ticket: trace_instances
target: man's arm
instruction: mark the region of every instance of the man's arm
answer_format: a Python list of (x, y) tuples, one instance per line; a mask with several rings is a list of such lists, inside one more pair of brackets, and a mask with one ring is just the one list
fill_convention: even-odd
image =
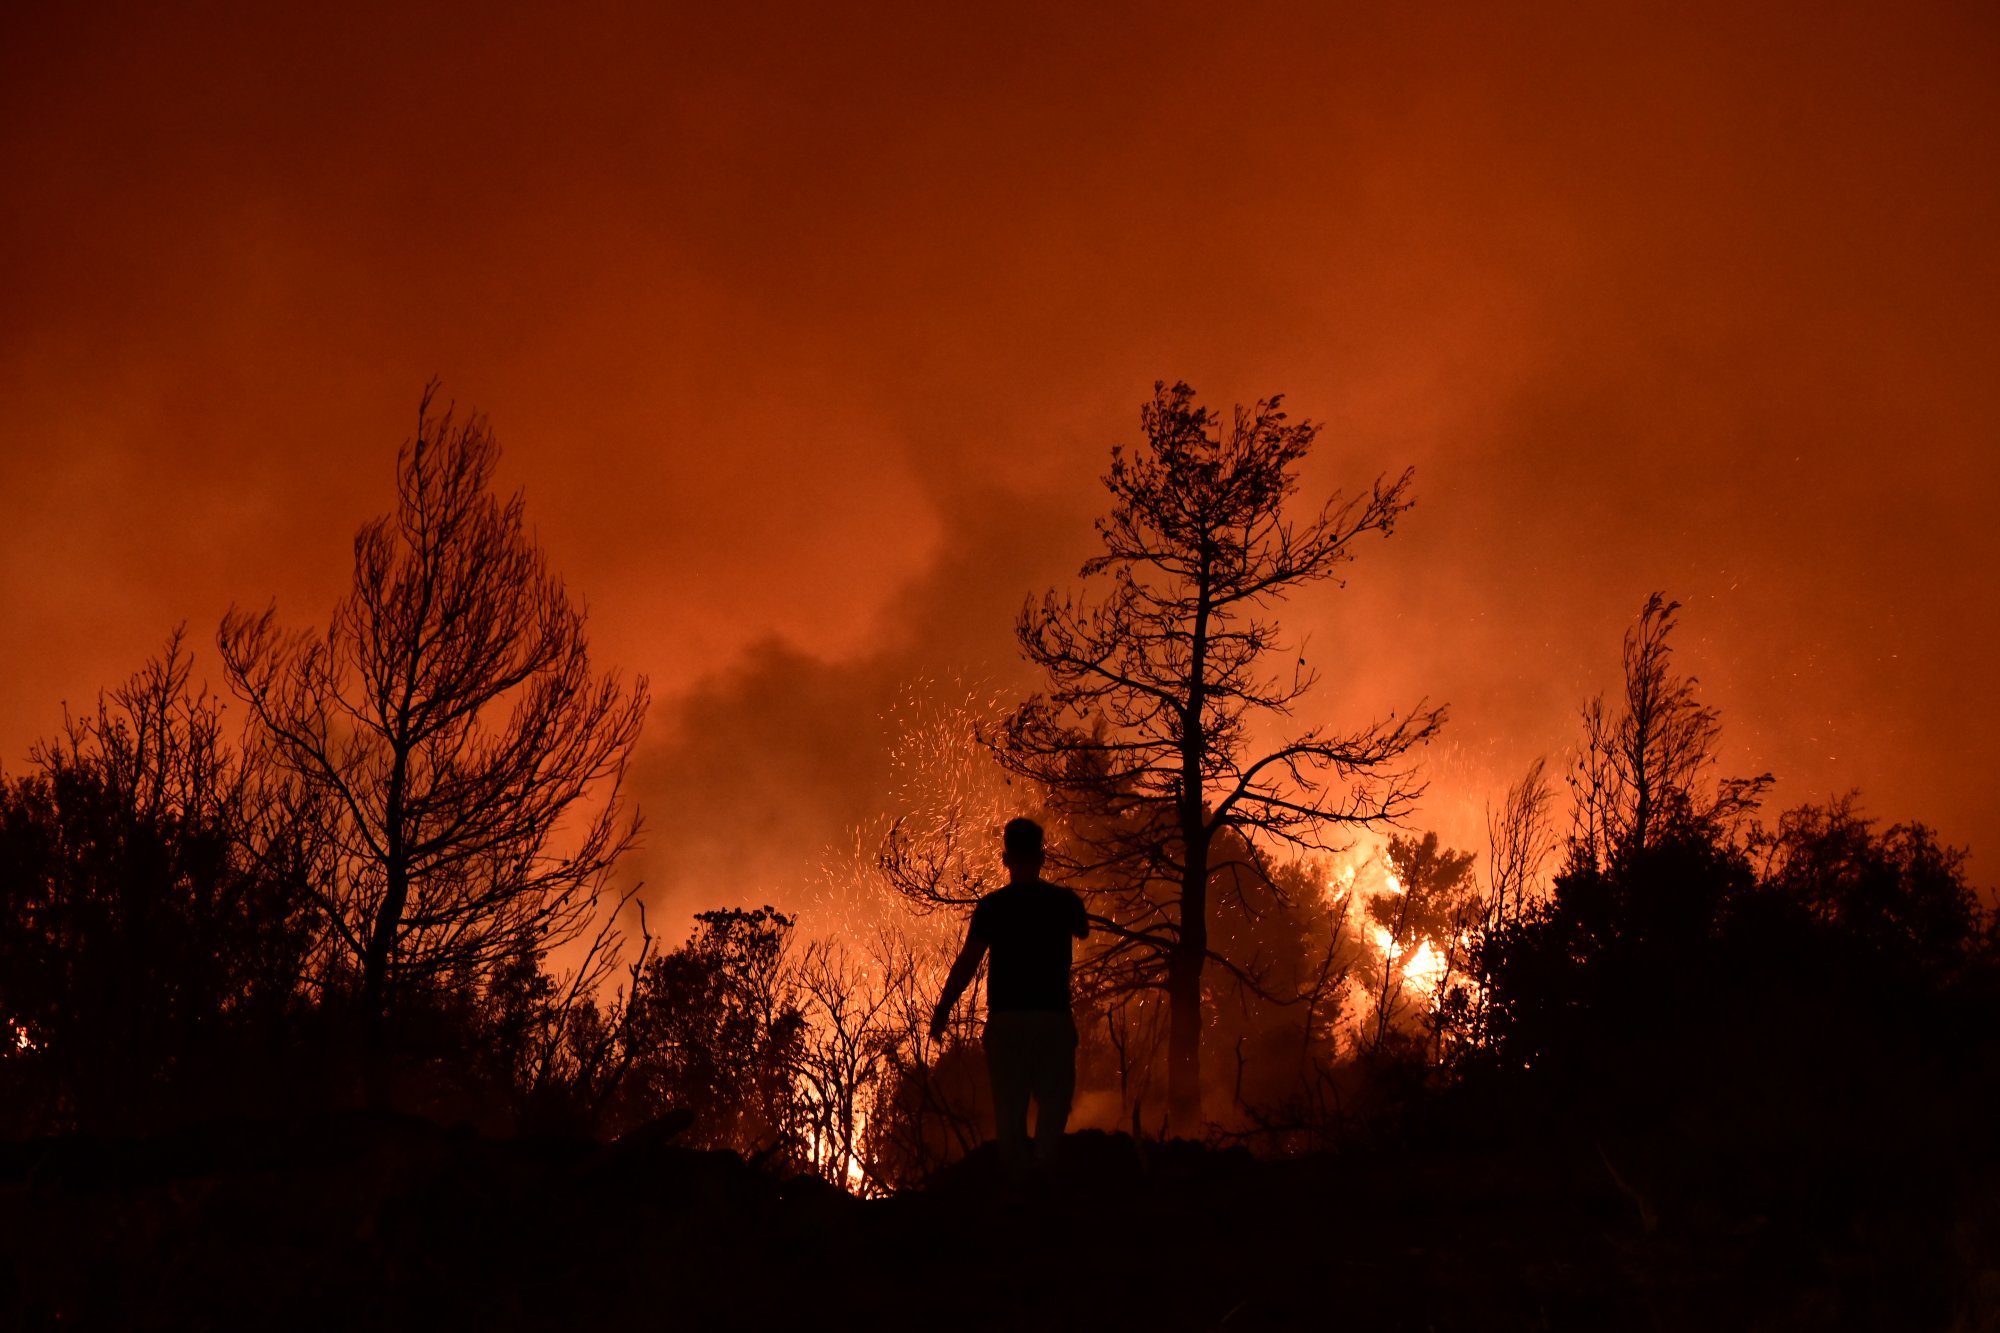
[(987, 943), (977, 935), (969, 934), (948, 975), (943, 994), (934, 1011), (929, 1031), (933, 1038), (941, 1038), (945, 1032), (952, 1010), (966, 989), (970, 985), (987, 950)]

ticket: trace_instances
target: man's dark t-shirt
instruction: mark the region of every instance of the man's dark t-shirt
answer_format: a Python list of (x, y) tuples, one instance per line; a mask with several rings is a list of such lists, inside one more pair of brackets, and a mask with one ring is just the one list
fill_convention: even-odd
[(988, 998), (990, 1011), (1070, 1011), (1069, 979), (1072, 941), (1087, 934), (1087, 918), (1083, 902), (1074, 892), (1042, 881), (1011, 884), (979, 899), (969, 925), (969, 936), (985, 943), (990, 951)]

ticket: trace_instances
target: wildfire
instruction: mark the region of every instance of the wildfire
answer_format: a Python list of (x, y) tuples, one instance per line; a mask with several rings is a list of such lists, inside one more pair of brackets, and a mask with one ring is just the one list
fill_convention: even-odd
[(1420, 937), (1415, 943), (1398, 949), (1390, 932), (1378, 927), (1374, 932), (1376, 945), (1387, 966), (1400, 969), (1406, 987), (1425, 995), (1433, 994), (1444, 979), (1448, 965), (1445, 955), (1430, 939)]
[(857, 1108), (852, 1115), (852, 1136), (843, 1144), (839, 1135), (824, 1129), (814, 1129), (808, 1134), (810, 1160), (821, 1176), (843, 1185), (851, 1194), (864, 1195), (869, 1192), (867, 1172), (862, 1160), (861, 1147), (864, 1140), (868, 1122), (868, 1113)]
[[(1398, 1010), (1411, 1003), (1428, 1007), (1445, 981), (1449, 970), (1448, 943), (1413, 930), (1399, 943), (1395, 932), (1369, 915), (1368, 904), (1405, 896), (1409, 890), (1388, 860), (1384, 847), (1358, 848), (1327, 868), (1323, 881), (1324, 900), (1342, 924), (1355, 929), (1384, 969), (1396, 979), (1391, 989)], [(1361, 1011), (1349, 1008), (1350, 1021), (1360, 1021)], [(1371, 1007), (1380, 997), (1371, 985), (1369, 999)]]
[(856, 1110), (853, 1119), (853, 1135), (849, 1148), (842, 1154), (838, 1165), (847, 1188), (854, 1193), (863, 1193), (867, 1178), (858, 1147), (865, 1139), (869, 1118), (867, 1112)]

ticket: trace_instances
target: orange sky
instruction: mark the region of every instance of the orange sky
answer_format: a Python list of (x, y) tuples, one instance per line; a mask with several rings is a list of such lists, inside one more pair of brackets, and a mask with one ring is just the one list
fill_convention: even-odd
[(1415, 462), (1420, 506), (1390, 543), (1368, 547), (1346, 591), (1301, 597), (1289, 612), (1327, 674), (1325, 713), (1354, 720), (1428, 693), (1454, 710), (1438, 773), (1439, 824), (1574, 737), (1577, 700), (1615, 682), (1618, 634), (1654, 587), (1683, 600), (1682, 658), (1724, 710), (1731, 768), (1778, 772), (1782, 802), (1858, 788), (1879, 816), (1924, 819), (1994, 864), (1995, 493), (2000, 493), (2000, 24), (1985, 5), (1769, 5), (800, 5), (327, 6), (88, 6), (14, 0), (0, 20), (0, 672), (0, 765), (187, 622), (207, 660), (222, 610), (275, 598), (291, 624), (321, 623), (348, 575), (352, 530), (389, 505), (392, 461), (427, 377), (491, 416), (550, 558), (590, 603), (598, 657), (657, 686), (640, 784), (654, 832), (639, 866), (656, 895), (681, 908), (785, 898), (845, 826), (881, 808), (883, 711), (914, 676), (1015, 682), (1010, 619), (1024, 592), (1066, 579), (1089, 550), (1109, 445), (1129, 440), (1154, 378), (1186, 378), (1213, 404), (1278, 391), (1327, 427), (1309, 479), (1319, 489)]

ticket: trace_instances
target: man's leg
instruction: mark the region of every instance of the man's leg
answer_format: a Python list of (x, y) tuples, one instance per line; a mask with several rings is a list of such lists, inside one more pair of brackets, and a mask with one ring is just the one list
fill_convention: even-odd
[(1035, 1156), (1037, 1161), (1045, 1164), (1054, 1162), (1058, 1156), (1072, 1104), (1075, 1084), (1075, 1056), (1078, 1040), (1073, 1022), (1068, 1014), (1037, 1015), (1035, 1074), (1033, 1090), (1036, 1103)]
[(1003, 1163), (1012, 1168), (1024, 1160), (1027, 1140), (1027, 1112), (1031, 1088), (1033, 1047), (1014, 1014), (990, 1014), (985, 1028), (983, 1042), (987, 1060), (995, 1118), (996, 1134)]

